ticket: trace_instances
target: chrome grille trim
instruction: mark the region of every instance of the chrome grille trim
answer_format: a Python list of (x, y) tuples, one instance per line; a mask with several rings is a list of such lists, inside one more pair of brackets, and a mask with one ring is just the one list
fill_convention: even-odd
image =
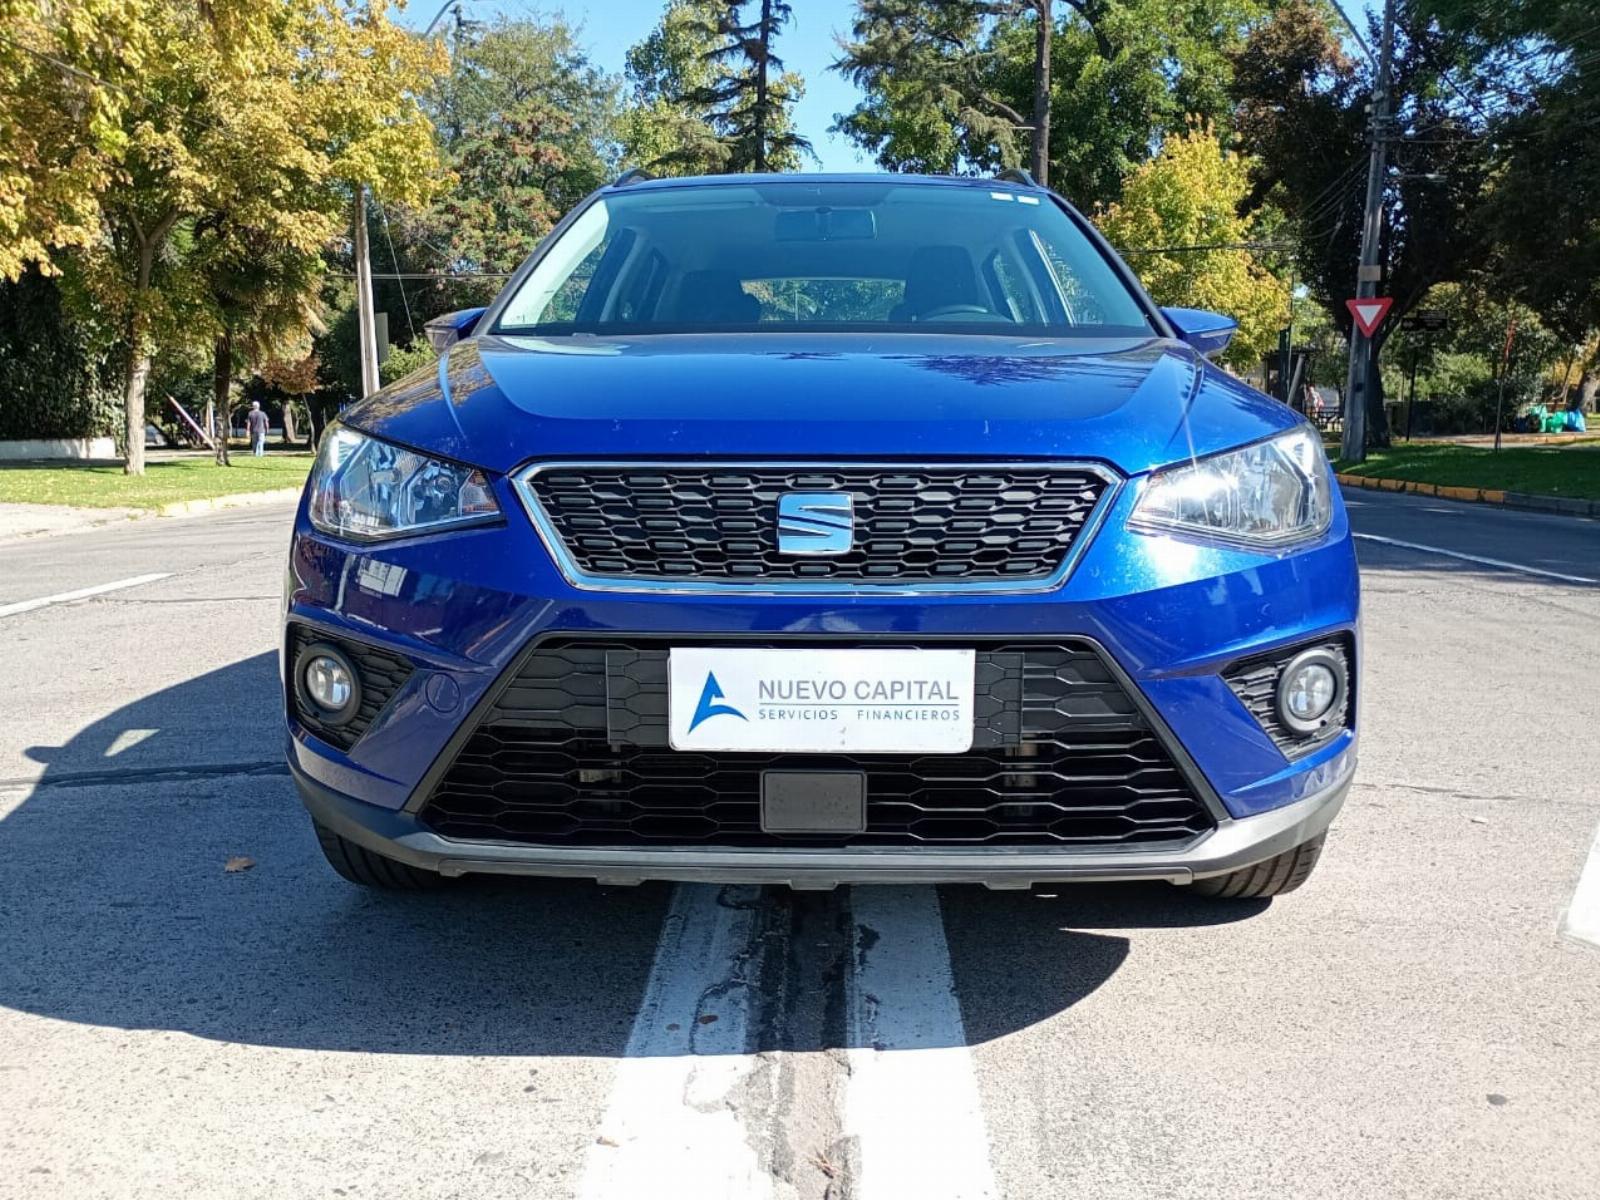
[[(510, 480), (534, 528), (563, 577), (574, 587), (585, 591), (691, 595), (790, 596), (862, 596), (994, 594), (1032, 594), (1056, 590), (1066, 581), (1114, 503), (1124, 478), (1106, 465), (1090, 461), (984, 460), (911, 462), (907, 461), (692, 459), (670, 460), (571, 460), (534, 463), (511, 474)], [(753, 579), (747, 582), (592, 573), (584, 570), (572, 555), (534, 490), (533, 480), (544, 471), (713, 470), (805, 471), (878, 470), (887, 472), (928, 471), (996, 471), (1021, 470), (1089, 474), (1106, 484), (1056, 569), (1047, 576), (987, 579), (976, 581), (908, 580), (864, 581)]]

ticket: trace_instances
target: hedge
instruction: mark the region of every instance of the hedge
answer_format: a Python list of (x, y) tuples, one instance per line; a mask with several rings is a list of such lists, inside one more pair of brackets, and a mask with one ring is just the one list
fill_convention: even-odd
[(60, 289), (54, 280), (30, 272), (13, 284), (0, 279), (0, 440), (114, 436), (120, 428), (120, 374), (107, 351), (95, 345), (87, 329), (71, 320), (65, 310)]

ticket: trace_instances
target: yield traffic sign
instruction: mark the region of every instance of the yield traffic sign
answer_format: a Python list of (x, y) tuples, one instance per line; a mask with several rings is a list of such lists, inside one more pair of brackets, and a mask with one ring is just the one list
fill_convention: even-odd
[(1392, 297), (1374, 297), (1362, 299), (1347, 299), (1346, 305), (1351, 314), (1356, 325), (1363, 335), (1370, 337), (1381, 324), (1392, 304)]

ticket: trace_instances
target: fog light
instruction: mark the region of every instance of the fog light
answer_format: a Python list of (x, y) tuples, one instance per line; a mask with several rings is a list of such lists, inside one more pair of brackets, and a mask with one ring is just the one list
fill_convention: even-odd
[(339, 724), (351, 718), (359, 707), (359, 684), (354, 669), (345, 656), (331, 646), (321, 644), (308, 647), (300, 655), (298, 673), (301, 695), (315, 711), (315, 716), (329, 724)]
[(1325, 649), (1313, 649), (1299, 655), (1287, 665), (1280, 676), (1277, 689), (1277, 707), (1280, 721), (1296, 733), (1312, 733), (1318, 731), (1332, 714), (1338, 710), (1344, 698), (1346, 686), (1345, 669), (1340, 657)]

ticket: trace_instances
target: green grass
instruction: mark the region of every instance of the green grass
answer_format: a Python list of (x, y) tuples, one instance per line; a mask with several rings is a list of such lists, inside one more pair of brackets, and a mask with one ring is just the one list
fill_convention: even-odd
[(304, 482), (314, 458), (308, 453), (271, 453), (259, 459), (235, 450), (230, 467), (218, 467), (208, 456), (148, 462), (145, 476), (130, 477), (118, 466), (63, 464), (0, 465), (0, 503), (26, 503), (118, 508), (158, 508), (172, 502), (297, 487)]
[(1507, 446), (1497, 453), (1490, 447), (1437, 444), (1397, 445), (1391, 449), (1371, 451), (1361, 465), (1335, 464), (1340, 473), (1396, 479), (1448, 486), (1494, 489), (1567, 498), (1600, 499), (1600, 440), (1553, 446)]

